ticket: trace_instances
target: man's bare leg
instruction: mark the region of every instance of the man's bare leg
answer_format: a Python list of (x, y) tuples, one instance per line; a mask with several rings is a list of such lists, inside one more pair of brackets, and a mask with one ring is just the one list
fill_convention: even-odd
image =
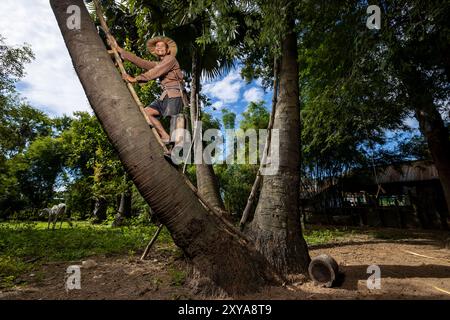
[(163, 141), (170, 141), (170, 137), (169, 135), (165, 130), (161, 123), (156, 117), (156, 116), (160, 115), (158, 111), (152, 108), (149, 107), (144, 109), (147, 115), (151, 125), (154, 126)]

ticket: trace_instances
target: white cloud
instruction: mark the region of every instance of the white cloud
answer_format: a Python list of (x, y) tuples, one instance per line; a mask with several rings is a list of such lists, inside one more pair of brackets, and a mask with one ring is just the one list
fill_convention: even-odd
[(90, 107), (84, 92), (73, 68), (71, 60), (56, 22), (48, 0), (3, 0), (0, 15), (0, 34), (6, 38), (7, 45), (20, 46), (25, 42), (30, 44), (36, 57), (33, 62), (25, 66), (26, 75), (18, 86), (18, 90), (33, 105), (53, 115), (72, 114), (73, 111), (91, 111)]
[(240, 93), (241, 89), (245, 86), (245, 82), (241, 78), (239, 69), (233, 70), (226, 76), (222, 79), (218, 81), (203, 84), (202, 93), (209, 95), (211, 98), (215, 98), (225, 103), (234, 103), (238, 101), (240, 97)]
[(413, 129), (417, 129), (419, 128), (419, 124), (415, 117), (411, 116), (412, 117), (408, 117), (404, 120), (404, 124), (408, 126), (409, 128)]
[(257, 102), (263, 100), (264, 94), (264, 93), (261, 89), (256, 87), (252, 87), (244, 92), (244, 99), (248, 102)]
[(213, 108), (217, 110), (221, 110), (224, 106), (224, 105), (223, 101), (219, 101), (221, 100), (214, 102), (212, 105)]

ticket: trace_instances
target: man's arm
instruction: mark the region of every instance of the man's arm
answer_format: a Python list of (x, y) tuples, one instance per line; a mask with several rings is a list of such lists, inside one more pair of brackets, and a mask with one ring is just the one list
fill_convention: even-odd
[(148, 81), (156, 79), (169, 72), (176, 64), (176, 59), (172, 56), (166, 56), (163, 61), (162, 61), (155, 66), (155, 67), (148, 71), (136, 77), (137, 82), (138, 81)]
[(157, 64), (156, 62), (143, 59), (130, 52), (127, 51), (122, 48), (118, 48), (118, 51), (123, 59), (131, 62), (137, 66), (144, 69), (149, 70), (155, 67)]

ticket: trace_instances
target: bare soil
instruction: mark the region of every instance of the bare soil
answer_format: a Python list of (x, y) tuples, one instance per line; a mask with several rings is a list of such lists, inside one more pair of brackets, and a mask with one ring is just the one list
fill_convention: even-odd
[[(337, 285), (332, 288), (323, 288), (316, 286), (309, 280), (280, 287), (265, 287), (258, 293), (234, 298), (243, 299), (376, 299), (443, 299), (450, 300), (450, 251), (442, 233), (437, 237), (432, 232), (421, 232), (410, 239), (392, 240), (375, 239), (365, 234), (351, 235), (335, 242), (322, 245), (310, 246), (310, 257), (325, 253), (335, 258), (343, 275)], [(21, 276), (22, 284), (7, 290), (0, 291), (0, 299), (164, 299), (203, 299), (213, 298), (194, 295), (184, 281), (187, 268), (187, 264), (179, 250), (172, 245), (156, 244), (145, 261), (139, 261), (139, 255), (102, 256), (90, 257), (98, 263), (94, 268), (81, 268), (81, 290), (65, 291), (66, 268), (70, 265), (81, 265), (81, 261), (48, 263), (32, 273)], [(369, 290), (366, 284), (368, 278), (367, 267), (374, 264), (381, 268), (381, 288)]]

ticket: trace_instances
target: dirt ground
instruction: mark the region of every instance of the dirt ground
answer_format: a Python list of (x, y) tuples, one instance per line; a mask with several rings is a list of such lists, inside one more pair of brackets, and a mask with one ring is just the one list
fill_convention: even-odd
[[(442, 236), (436, 237), (431, 233), (423, 232), (411, 239), (393, 240), (376, 239), (362, 234), (353, 235), (336, 242), (309, 247), (311, 258), (325, 252), (335, 258), (343, 275), (339, 283), (334, 288), (319, 288), (310, 281), (292, 284), (284, 287), (265, 287), (261, 292), (235, 298), (242, 299), (401, 299), (450, 299), (450, 251)], [(184, 283), (187, 266), (178, 249), (167, 245), (155, 245), (146, 261), (139, 261), (139, 255), (105, 256), (90, 257), (97, 262), (97, 266), (90, 268), (81, 268), (81, 290), (65, 291), (66, 268), (70, 265), (80, 265), (81, 261), (44, 264), (42, 268), (22, 277), (23, 284), (7, 290), (0, 291), (0, 299), (158, 299), (200, 299), (209, 298), (194, 295)], [(369, 290), (366, 283), (368, 277), (367, 268), (371, 264), (379, 265), (381, 272), (381, 288)]]

